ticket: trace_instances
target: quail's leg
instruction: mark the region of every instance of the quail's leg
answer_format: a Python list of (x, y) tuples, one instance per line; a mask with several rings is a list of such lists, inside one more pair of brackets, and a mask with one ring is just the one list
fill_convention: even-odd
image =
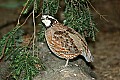
[(67, 59), (65, 66), (66, 68), (68, 65), (69, 59)]

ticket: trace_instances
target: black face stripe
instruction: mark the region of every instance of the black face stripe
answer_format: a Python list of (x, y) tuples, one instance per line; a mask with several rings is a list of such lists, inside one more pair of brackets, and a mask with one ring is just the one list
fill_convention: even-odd
[(47, 15), (46, 19), (51, 21), (50, 25), (48, 26), (47, 27), (47, 28), (51, 27), (56, 20), (48, 17)]
[(57, 20), (50, 18), (49, 18), (47, 19), (51, 21), (51, 23), (55, 23), (53, 22)]

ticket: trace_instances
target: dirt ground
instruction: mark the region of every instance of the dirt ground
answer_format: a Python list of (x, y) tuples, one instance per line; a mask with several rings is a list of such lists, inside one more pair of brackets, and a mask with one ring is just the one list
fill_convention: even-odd
[(119, 46), (120, 42), (120, 38), (119, 35), (120, 37), (120, 32), (117, 31), (117, 32), (108, 33), (110, 32), (105, 33), (102, 33), (102, 32), (98, 34), (99, 38), (98, 37), (99, 41), (97, 43), (96, 41), (95, 47), (96, 45), (94, 55), (95, 61), (94, 63), (96, 67), (96, 72), (98, 75), (100, 79), (101, 80), (119, 80), (120, 78), (120, 61), (119, 63), (120, 59), (120, 53), (119, 55), (120, 49), (120, 44)]
[[(92, 0), (92, 3), (94, 7), (95, 7), (97, 11), (103, 15), (106, 15), (106, 20), (107, 18), (109, 22), (105, 21), (104, 19), (100, 19), (100, 17), (94, 10), (92, 11), (94, 15), (95, 21), (99, 30), (99, 31), (96, 36), (96, 40), (94, 44), (93, 43), (89, 43), (90, 49), (94, 57), (94, 61), (93, 63), (95, 66), (96, 67), (95, 72), (97, 74), (98, 80), (120, 80), (120, 21), (119, 23), (120, 17), (120, 1), (118, 0), (103, 0), (95, 1), (97, 0)], [(8, 23), (12, 21), (15, 21), (18, 17), (20, 10), (19, 8), (15, 9), (11, 9), (1, 8), (0, 6), (0, 37), (13, 28), (16, 23), (5, 27), (1, 27), (1, 25)], [(3, 0), (1, 0), (0, 3), (3, 3)], [(29, 22), (28, 25), (30, 25)], [(27, 26), (26, 28), (28, 29)], [(29, 30), (28, 32), (30, 32)], [(0, 65), (2, 65), (1, 63)]]
[(112, 1), (106, 0), (102, 0), (94, 2), (93, 3), (93, 4), (98, 11), (102, 14), (107, 15), (105, 16), (109, 21), (110, 22), (106, 22), (106, 21), (102, 19), (101, 21), (98, 15), (97, 15), (95, 19), (97, 24), (98, 24), (97, 26), (99, 29), (99, 31), (97, 35), (97, 39), (95, 43), (95, 49), (93, 49), (94, 53), (95, 62), (94, 63), (96, 66), (96, 72), (98, 75), (100, 80), (119, 80), (120, 78), (120, 27), (119, 23), (120, 17), (120, 9), (119, 11), (120, 5), (119, 6), (120, 2), (119, 0), (110, 0)]

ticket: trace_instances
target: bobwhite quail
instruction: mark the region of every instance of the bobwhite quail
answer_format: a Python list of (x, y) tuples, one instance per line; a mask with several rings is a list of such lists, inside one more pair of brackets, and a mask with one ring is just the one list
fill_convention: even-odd
[(54, 17), (47, 15), (42, 15), (41, 19), (44, 24), (46, 27), (45, 36), (48, 46), (52, 52), (56, 55), (61, 58), (63, 58), (67, 60), (65, 66), (67, 66), (70, 58), (71, 59), (72, 59), (78, 56), (79, 55), (85, 56), (83, 57), (87, 60), (86, 61), (90, 62), (93, 61), (93, 58), (88, 48), (88, 46), (84, 38), (77, 32), (73, 29), (69, 27), (65, 26), (57, 21)]

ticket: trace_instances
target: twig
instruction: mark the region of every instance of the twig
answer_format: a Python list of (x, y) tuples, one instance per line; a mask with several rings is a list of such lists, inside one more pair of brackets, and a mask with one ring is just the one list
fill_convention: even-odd
[(6, 80), (9, 80), (10, 76), (14, 73), (11, 72), (6, 76)]
[(35, 18), (38, 18), (41, 14), (40, 12)]
[(7, 38), (6, 42), (3, 49), (2, 50), (2, 55), (0, 57), (0, 61), (3, 59), (5, 50), (6, 49), (6, 45), (8, 41), (9, 38)]
[(27, 0), (27, 1), (20, 14), (18, 18), (18, 23), (17, 24), (21, 23), (19, 21), (23, 12), (25, 9), (29, 1), (30, 0)]
[(31, 12), (27, 17), (24, 22), (24, 23), (19, 26), (23, 26), (26, 22), (33, 12)]
[(36, 34), (36, 30), (35, 17), (35, 12), (34, 7), (35, 9), (36, 0), (34, 2), (33, 15), (33, 24), (34, 28), (33, 39), (33, 57), (35, 54), (35, 42)]
[(103, 16), (105, 15), (101, 15), (90, 2), (89, 0), (87, 0), (87, 1), (93, 9), (100, 17), (100, 20), (102, 17), (105, 21), (110, 22)]
[(33, 38), (33, 34), (29, 41), (27, 45), (28, 46), (29, 46)]

